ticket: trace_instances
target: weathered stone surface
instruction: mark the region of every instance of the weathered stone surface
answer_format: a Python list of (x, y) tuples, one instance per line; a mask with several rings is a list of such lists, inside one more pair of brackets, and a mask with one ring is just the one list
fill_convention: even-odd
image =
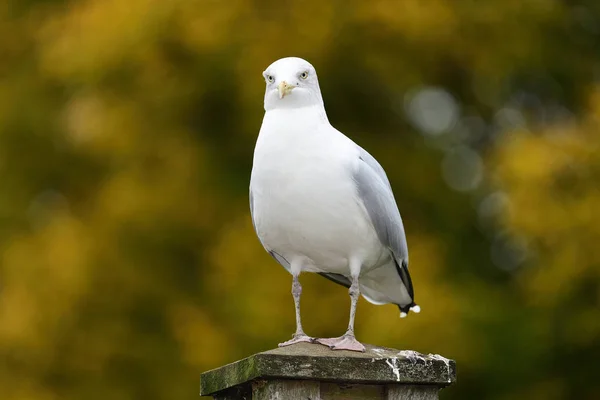
[(437, 400), (438, 398), (439, 387), (432, 386), (424, 387), (426, 386), (400, 385), (391, 385), (388, 387), (388, 391), (386, 399), (389, 400)]
[(232, 388), (214, 394), (214, 400), (253, 400), (252, 389), (250, 385), (239, 385)]
[(309, 381), (287, 380), (273, 380), (271, 381), (260, 381), (253, 383), (253, 395), (252, 400), (274, 400), (297, 399), (306, 400), (304, 399), (316, 400), (320, 400), (320, 386), (319, 382)]
[(380, 400), (387, 399), (386, 394), (386, 388), (384, 385), (362, 384), (351, 384), (328, 382), (322, 382), (320, 388), (320, 400), (346, 400), (350, 399), (355, 400)]
[(324, 346), (316, 344), (301, 343), (260, 353), (244, 359), (204, 373), (201, 377), (201, 395), (210, 395), (240, 385), (248, 384), (256, 379), (298, 379), (331, 382), (384, 384), (388, 383), (415, 384), (432, 386), (440, 388), (453, 383), (456, 379), (456, 366), (454, 361), (446, 359), (438, 355), (425, 355), (410, 351), (402, 351), (368, 345), (365, 353), (345, 351), (334, 351)]

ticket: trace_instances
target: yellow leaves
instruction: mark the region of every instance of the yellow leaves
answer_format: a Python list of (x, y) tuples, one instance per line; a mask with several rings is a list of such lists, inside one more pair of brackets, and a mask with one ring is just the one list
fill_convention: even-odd
[[(521, 132), (509, 136), (499, 149), (494, 165), (499, 184), (509, 197), (511, 203), (510, 212), (505, 221), (508, 229), (529, 238), (536, 250), (538, 267), (524, 271), (519, 275), (519, 283), (530, 305), (541, 307), (554, 307), (576, 295), (580, 281), (590, 276), (597, 276), (600, 257), (597, 242), (600, 238), (600, 215), (593, 210), (600, 210), (600, 191), (596, 185), (600, 163), (599, 151), (600, 137), (597, 133), (596, 109), (599, 105), (597, 91), (590, 98), (591, 114), (581, 123), (572, 127), (554, 127), (540, 133), (532, 134)], [(585, 324), (586, 318), (579, 319), (587, 310), (573, 310), (569, 317)], [(584, 337), (592, 328), (580, 332)]]
[(191, 306), (190, 304), (184, 303), (173, 306), (170, 313), (172, 328), (181, 346), (181, 356), (188, 364), (192, 368), (202, 370), (216, 366), (224, 359), (229, 359), (229, 353), (228, 349), (232, 348), (236, 345), (229, 338), (226, 330), (208, 316), (203, 309)]
[[(538, 135), (523, 133), (511, 135), (501, 147), (498, 155), (496, 172), (498, 179), (509, 191), (511, 201), (514, 205), (509, 216), (508, 224), (531, 234), (546, 236), (556, 233), (560, 227), (567, 229), (588, 225), (595, 205), (600, 204), (600, 193), (595, 186), (578, 188), (590, 179), (588, 165), (595, 156), (594, 143), (597, 139), (582, 131), (566, 132), (558, 131)], [(575, 197), (568, 193), (578, 191)]]
[[(225, 226), (221, 230), (217, 243), (211, 253), (211, 268), (207, 274), (207, 279), (204, 284), (214, 301), (213, 305), (218, 305), (227, 314), (236, 315), (235, 329), (240, 329), (242, 336), (255, 339), (270, 337), (274, 340), (282, 339), (281, 332), (264, 329), (269, 325), (269, 321), (282, 321), (286, 319), (293, 322), (293, 303), (291, 297), (291, 276), (274, 260), (263, 249), (253, 231), (250, 215), (241, 213), (230, 226)], [(283, 334), (287, 337), (287, 332)]]
[(25, 286), (22, 285), (18, 287), (12, 287), (5, 289), (0, 304), (0, 315), (3, 322), (0, 328), (0, 337), (2, 341), (10, 343), (13, 345), (18, 342), (30, 344), (37, 339), (31, 336), (36, 336), (35, 331), (31, 329), (31, 325), (37, 325), (38, 314), (40, 305), (30, 296), (29, 292)]
[(576, 283), (585, 275), (586, 271), (589, 267), (585, 256), (578, 253), (582, 250), (570, 237), (562, 237), (565, 243), (558, 243), (553, 247), (548, 248), (544, 247), (544, 251), (551, 251), (551, 255), (547, 254), (541, 257), (541, 262), (538, 268), (532, 270), (524, 271), (519, 278), (518, 282), (526, 296), (528, 306), (547, 307), (552, 307), (558, 304), (564, 299), (573, 294), (577, 287)]
[(392, 0), (378, 0), (370, 2), (364, 2), (357, 8), (355, 16), (359, 21), (380, 24), (388, 30), (400, 32), (407, 40), (419, 42), (432, 42), (449, 41), (458, 28), (458, 20), (451, 2), (436, 0), (421, 1), (417, 0), (408, 0), (400, 2)]
[[(46, 338), (52, 332), (67, 323), (80, 298), (86, 291), (90, 271), (86, 255), (89, 250), (89, 243), (78, 220), (67, 214), (59, 214), (35, 236), (23, 237), (13, 240), (5, 251), (2, 259), (5, 288), (0, 300), (0, 346), (9, 344), (19, 346), (28, 346), (40, 349), (49, 345)], [(52, 351), (50, 346), (46, 351)]]
[[(295, 325), (290, 275), (266, 253), (253, 233), (245, 194), (253, 143), (262, 117), (263, 69), (277, 58), (296, 54), (311, 61), (318, 69), (322, 85), (337, 89), (324, 94), (327, 105), (339, 104), (336, 113), (349, 126), (373, 126), (364, 136), (384, 131), (412, 135), (402, 120), (402, 97), (408, 87), (434, 84), (452, 90), (464, 115), (489, 113), (516, 86), (530, 75), (551, 74), (540, 86), (563, 85), (561, 97), (579, 120), (577, 125), (546, 128), (534, 133), (515, 132), (489, 151), (488, 169), (499, 198), (508, 198), (502, 228), (525, 238), (533, 250), (529, 265), (515, 271), (513, 280), (486, 270), (487, 242), (471, 243), (476, 217), (466, 198), (440, 190), (439, 157), (417, 140), (382, 134), (370, 144), (390, 176), (407, 225), (411, 272), (421, 313), (399, 320), (397, 306), (375, 306), (360, 300), (356, 330), (361, 341), (446, 354), (485, 377), (493, 375), (505, 334), (536, 349), (522, 359), (533, 366), (547, 348), (567, 343), (577, 349), (591, 347), (600, 334), (596, 316), (600, 295), (582, 287), (600, 277), (600, 194), (598, 190), (600, 90), (591, 88), (587, 110), (575, 109), (594, 59), (544, 34), (576, 40), (580, 13), (557, 1), (517, 0), (478, 2), (427, 0), (326, 2), (318, 0), (279, 2), (188, 0), (81, 0), (64, 5), (11, 1), (0, 4), (0, 200), (0, 397), (20, 399), (143, 398), (149, 391), (155, 397), (176, 398), (172, 388), (190, 391), (200, 371), (272, 346), (290, 337)], [(318, 276), (304, 274), (302, 308), (307, 334), (340, 335), (346, 328), (349, 305), (347, 290)], [(548, 397), (567, 392), (568, 377), (521, 383), (505, 398)], [(43, 191), (60, 191), (68, 207), (37, 211), (26, 205)], [(487, 129), (484, 123), (472, 138), (477, 144)], [(455, 258), (457, 242), (468, 253)], [(565, 325), (554, 332), (558, 312)]]
[(594, 344), (600, 337), (600, 318), (598, 318), (598, 308), (596, 307), (579, 310), (574, 310), (574, 315), (570, 318), (569, 323), (564, 326), (567, 338), (572, 345), (577, 346), (589, 346)]
[(145, 52), (145, 47), (160, 35), (178, 2), (174, 1), (165, 2), (156, 0), (135, 0), (124, 2), (117, 0), (90, 0), (72, 4), (63, 16), (51, 19), (39, 30), (39, 41), (42, 48), (42, 66), (48, 73), (62, 77), (75, 76), (81, 79), (95, 81), (107, 71), (121, 63), (124, 59)]
[(177, 24), (181, 32), (182, 38), (187, 45), (192, 49), (196, 49), (199, 51), (214, 50), (224, 45), (232, 34), (237, 31), (243, 31), (246, 27), (247, 18), (250, 18), (251, 6), (249, 2), (238, 0), (225, 2), (206, 0), (201, 1), (183, 1), (177, 11)]
[(96, 217), (105, 221), (119, 224), (123, 220), (135, 221), (140, 226), (154, 223), (155, 219), (149, 220), (148, 216), (163, 218), (172, 222), (181, 221), (194, 222), (197, 227), (206, 228), (213, 226), (217, 201), (209, 191), (202, 191), (198, 194), (198, 189), (207, 184), (209, 171), (201, 167), (205, 164), (202, 150), (187, 144), (186, 134), (174, 134), (173, 136), (163, 137), (147, 148), (130, 148), (123, 156), (139, 158), (139, 162), (129, 164), (107, 179), (99, 189), (96, 200), (99, 213)]
[(134, 151), (139, 139), (139, 135), (143, 135), (144, 119), (138, 112), (136, 105), (124, 100), (118, 99), (105, 94), (101, 97), (97, 94), (82, 94), (78, 96), (74, 96), (65, 108), (64, 117), (65, 128), (69, 138), (73, 143), (86, 149), (91, 153), (108, 154), (112, 157), (122, 157)]
[(569, 398), (571, 394), (567, 394), (566, 383), (558, 378), (549, 377), (538, 382), (534, 382), (530, 385), (526, 387), (499, 398), (501, 400), (526, 399), (560, 400), (561, 399)]
[(0, 378), (0, 384), (3, 389), (2, 395), (12, 400), (59, 400), (60, 396), (53, 392), (46, 386), (41, 383), (35, 383), (22, 376), (14, 378), (8, 378), (4, 377)]
[(559, 146), (553, 146), (551, 142), (541, 141), (536, 137), (525, 132), (517, 132), (509, 139), (510, 141), (504, 150), (503, 155), (507, 158), (499, 163), (506, 169), (506, 174), (508, 179), (518, 180), (531, 182), (544, 185), (553, 174), (554, 170), (565, 162), (560, 162), (560, 158), (564, 156)]
[[(588, 109), (589, 115), (588, 126), (591, 130), (590, 134), (595, 136), (597, 139), (598, 133), (598, 126), (600, 123), (600, 88), (596, 85), (590, 90), (588, 102)], [(595, 150), (598, 150), (598, 143), (596, 141)]]

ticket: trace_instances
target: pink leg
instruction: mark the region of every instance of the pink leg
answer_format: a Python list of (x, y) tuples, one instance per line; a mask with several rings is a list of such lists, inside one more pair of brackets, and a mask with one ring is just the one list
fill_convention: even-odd
[(321, 344), (328, 346), (334, 350), (347, 350), (363, 352), (365, 351), (364, 345), (357, 341), (354, 335), (354, 323), (357, 303), (360, 293), (359, 291), (358, 276), (352, 277), (352, 284), (349, 289), (349, 294), (351, 298), (351, 305), (349, 323), (347, 332), (343, 336), (336, 338), (315, 339), (315, 342)]
[(316, 339), (315, 342), (321, 344), (325, 345), (329, 347), (334, 350), (348, 350), (361, 352), (365, 352), (365, 346), (355, 339), (354, 334), (350, 334), (346, 333), (346, 334), (340, 337), (336, 338)]
[(302, 292), (302, 288), (299, 282), (298, 275), (293, 276), (292, 293), (294, 299), (296, 316), (296, 323), (297, 327), (292, 339), (285, 342), (279, 344), (279, 347), (289, 346), (298, 343), (305, 342), (312, 343), (314, 339), (304, 334), (302, 327), (300, 313), (300, 296)]

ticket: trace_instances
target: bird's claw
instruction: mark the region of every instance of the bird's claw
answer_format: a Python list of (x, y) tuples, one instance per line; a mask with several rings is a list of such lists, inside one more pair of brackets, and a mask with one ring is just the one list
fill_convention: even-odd
[(292, 339), (289, 340), (278, 345), (279, 347), (283, 347), (303, 342), (312, 343), (313, 343), (314, 339), (310, 337), (305, 334), (295, 334)]
[(337, 338), (318, 338), (313, 341), (315, 342), (329, 347), (333, 350), (348, 350), (352, 351), (365, 352), (365, 346), (355, 339), (354, 335), (347, 334)]

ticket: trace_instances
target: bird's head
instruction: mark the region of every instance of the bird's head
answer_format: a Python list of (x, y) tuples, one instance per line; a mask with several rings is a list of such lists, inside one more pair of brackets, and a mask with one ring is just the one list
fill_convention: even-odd
[(271, 64), (263, 73), (266, 84), (265, 98), (264, 101), (265, 110), (269, 110), (279, 108), (297, 108), (316, 105), (322, 105), (323, 103), (315, 69), (311, 64), (301, 58), (293, 57), (286, 57), (278, 60)]

